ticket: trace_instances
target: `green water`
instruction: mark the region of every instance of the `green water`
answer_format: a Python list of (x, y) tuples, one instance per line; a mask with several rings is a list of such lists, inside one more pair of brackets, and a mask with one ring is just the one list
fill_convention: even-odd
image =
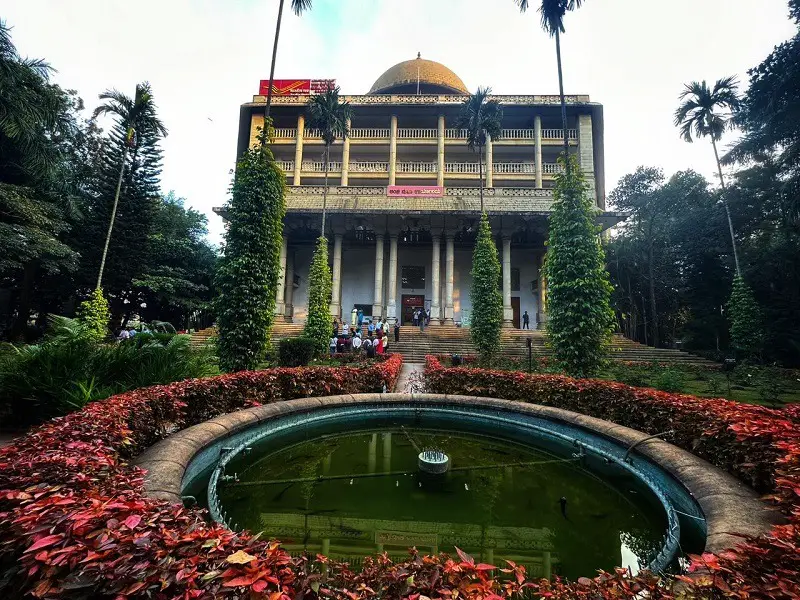
[[(666, 528), (664, 512), (651, 492), (616, 467), (582, 463), (566, 454), (566, 459), (530, 446), (468, 432), (436, 431), (407, 427), (390, 427), (325, 435), (304, 430), (302, 440), (285, 440), (279, 445), (255, 447), (253, 453), (230, 464), (228, 472), (237, 471), (239, 482), (220, 487), (220, 497), (231, 523), (281, 540), (291, 553), (320, 552), (358, 567), (363, 556), (385, 551), (393, 558), (404, 559), (413, 545), (423, 553), (454, 552), (455, 545), (482, 561), (504, 567), (504, 558), (525, 565), (533, 577), (560, 575), (573, 579), (623, 565), (635, 571), (648, 563)], [(418, 449), (439, 448), (449, 455), (452, 467), (443, 477), (420, 474), (417, 463)], [(561, 508), (560, 498), (566, 498), (566, 517)]]

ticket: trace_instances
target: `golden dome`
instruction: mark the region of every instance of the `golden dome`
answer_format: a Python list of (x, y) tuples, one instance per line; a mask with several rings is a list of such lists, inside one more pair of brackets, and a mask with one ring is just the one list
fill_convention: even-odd
[(416, 93), (418, 80), (420, 93), (444, 93), (465, 94), (469, 93), (462, 80), (451, 70), (438, 62), (422, 59), (418, 54), (417, 58), (396, 64), (381, 75), (370, 88), (369, 94), (406, 93)]

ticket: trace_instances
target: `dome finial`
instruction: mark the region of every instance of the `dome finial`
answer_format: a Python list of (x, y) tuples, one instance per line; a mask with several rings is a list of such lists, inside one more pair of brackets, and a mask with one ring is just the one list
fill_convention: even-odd
[(417, 57), (417, 59), (421, 59), (421, 52), (418, 52)]

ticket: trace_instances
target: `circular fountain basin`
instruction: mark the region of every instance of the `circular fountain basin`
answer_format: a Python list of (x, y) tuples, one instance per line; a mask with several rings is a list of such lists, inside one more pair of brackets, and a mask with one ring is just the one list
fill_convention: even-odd
[[(705, 509), (675, 473), (685, 466), (699, 484), (728, 477), (693, 456), (659, 440), (646, 441), (629, 454), (630, 445), (644, 440), (647, 435), (566, 411), (498, 400), (421, 395), (386, 394), (298, 400), (231, 413), (172, 436), (141, 457), (140, 464), (149, 470), (145, 486), (154, 497), (194, 496), (218, 520), (235, 529), (250, 529), (281, 540), (290, 552), (323, 553), (357, 568), (363, 556), (383, 551), (397, 559), (405, 558), (412, 545), (422, 553), (453, 552), (457, 547), (502, 568), (504, 558), (527, 566), (532, 576), (587, 576), (619, 566), (660, 570), (674, 568), (680, 551), (701, 552), (708, 541), (719, 546), (733, 529), (727, 519), (728, 502), (761, 508), (754, 493), (725, 480), (730, 489), (703, 490), (715, 497), (715, 522), (707, 522)], [(440, 448), (447, 456), (448, 472), (434, 476), (419, 471), (421, 448)], [(752, 519), (738, 530), (752, 534), (769, 526), (767, 520)], [(652, 459), (653, 448), (664, 449), (668, 470)], [(711, 469), (711, 473), (697, 473), (700, 463)]]

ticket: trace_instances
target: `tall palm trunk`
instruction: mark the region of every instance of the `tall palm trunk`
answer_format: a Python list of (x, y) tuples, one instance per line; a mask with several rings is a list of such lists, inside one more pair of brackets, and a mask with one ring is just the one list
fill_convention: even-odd
[(484, 211), (484, 197), (483, 174), (483, 162), (484, 158), (483, 151), (483, 146), (479, 144), (479, 186), (480, 202), (481, 216)]
[(128, 151), (128, 146), (126, 141), (123, 151), (120, 170), (117, 183), (114, 200), (103, 251), (96, 285), (96, 289), (99, 289), (101, 286), (107, 255), (120, 196), (125, 167)]
[(563, 135), (564, 137), (563, 141), (565, 160), (566, 164), (564, 168), (569, 169), (569, 141), (567, 125), (566, 104), (563, 81), (563, 76), (560, 43), (560, 33), (558, 28), (556, 28), (555, 38), (556, 42), (557, 58), (557, 64), (561, 110)]
[(321, 237), (325, 237), (326, 204), (327, 199), (328, 185), (329, 157), (329, 153), (330, 145), (326, 143), (324, 157), (324, 183), (323, 198), (322, 221)]
[(654, 347), (659, 347), (659, 318), (658, 314), (655, 289), (654, 256), (654, 245), (651, 230), (650, 241), (648, 251), (648, 268), (650, 301), (652, 317), (651, 321), (652, 327), (652, 338)]
[(722, 191), (722, 200), (726, 214), (732, 246), (736, 272), (737, 276), (741, 277), (741, 274), (732, 221), (730, 212), (726, 197), (727, 192), (717, 148), (716, 142), (712, 133), (711, 139), (717, 165)]
[[(265, 110), (265, 127), (267, 126), (266, 121), (270, 115), (271, 102), (273, 91), (273, 83), (276, 60), (279, 37), (282, 19), (282, 13), (284, 4), (284, 0), (280, 0), (279, 4), (279, 8), (276, 26), (269, 79), (268, 86), (268, 91)], [(261, 139), (266, 144), (266, 135)]]

